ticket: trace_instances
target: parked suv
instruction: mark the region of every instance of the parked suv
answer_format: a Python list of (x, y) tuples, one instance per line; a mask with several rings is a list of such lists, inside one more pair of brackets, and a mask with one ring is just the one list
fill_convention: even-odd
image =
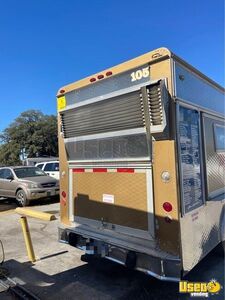
[(45, 162), (37, 163), (35, 166), (41, 169), (45, 172), (50, 176), (54, 177), (55, 179), (59, 180), (59, 161), (47, 161), (49, 162)]
[(47, 175), (47, 174), (37, 167), (21, 166), (17, 167), (6, 167), (0, 168), (0, 196), (10, 198), (15, 198), (20, 206), (24, 206), (28, 205), (31, 200), (53, 196), (59, 195), (59, 182), (55, 179)]

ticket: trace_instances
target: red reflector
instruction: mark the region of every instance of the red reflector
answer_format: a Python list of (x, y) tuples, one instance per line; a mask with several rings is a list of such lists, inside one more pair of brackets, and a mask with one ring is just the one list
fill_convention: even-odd
[(65, 198), (67, 194), (66, 193), (65, 191), (62, 191), (61, 195), (63, 195), (61, 196)]
[(72, 170), (74, 171), (72, 172), (77, 173), (81, 173), (85, 171), (85, 169), (83, 168), (77, 168)]
[(107, 168), (93, 168), (93, 172), (107, 172)]
[(167, 212), (173, 211), (172, 210), (173, 208), (171, 203), (167, 202), (164, 202), (163, 205), (163, 209)]
[(65, 93), (65, 91), (66, 90), (62, 89), (59, 91), (61, 94)]
[(117, 171), (118, 172), (130, 173), (134, 173), (134, 169), (128, 168), (118, 168)]
[(111, 76), (112, 74), (111, 70), (110, 72), (109, 70), (107, 73), (106, 71), (106, 76)]
[(101, 74), (96, 77), (99, 79), (103, 79), (104, 77), (105, 76)]
[(90, 79), (90, 82), (95, 82), (96, 81), (96, 77), (95, 79), (94, 77)]

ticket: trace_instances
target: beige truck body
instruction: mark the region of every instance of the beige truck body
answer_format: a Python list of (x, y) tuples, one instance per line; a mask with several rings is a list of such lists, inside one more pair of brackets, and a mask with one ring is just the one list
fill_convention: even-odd
[(60, 240), (84, 250), (88, 254), (93, 254), (104, 257), (125, 265), (145, 272), (158, 278), (168, 280), (177, 280), (189, 271), (210, 251), (223, 239), (224, 205), (224, 186), (225, 150), (221, 141), (224, 137), (220, 128), (224, 128), (224, 89), (165, 48), (160, 48), (111, 68), (61, 88), (57, 95), (58, 100), (59, 140), (61, 225), (59, 229)]

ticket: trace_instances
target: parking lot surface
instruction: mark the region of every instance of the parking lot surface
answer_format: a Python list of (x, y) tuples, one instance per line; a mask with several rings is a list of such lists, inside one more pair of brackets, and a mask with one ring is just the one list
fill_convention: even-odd
[[(20, 216), (14, 212), (15, 204), (11, 201), (0, 200), (0, 239), (3, 243), (5, 252), (5, 261), (3, 266), (8, 269), (10, 277), (30, 290), (41, 299), (45, 300), (54, 299), (72, 300), (77, 299), (160, 299), (190, 299), (190, 295), (181, 295), (178, 291), (178, 283), (163, 282), (136, 271), (131, 271), (119, 265), (106, 260), (100, 259), (87, 263), (85, 259), (81, 259), (83, 252), (68, 245), (57, 242), (57, 228), (59, 221), (59, 203), (53, 203), (49, 200), (45, 201), (39, 201), (31, 208), (55, 214), (58, 220), (48, 222), (30, 218), (28, 220), (35, 253), (38, 260), (33, 264), (28, 262), (26, 251), (19, 221)], [(188, 275), (187, 280), (192, 281), (209, 281), (213, 278), (217, 279), (224, 287), (224, 262), (223, 257), (218, 255), (216, 251), (213, 251), (195, 268)], [(0, 290), (0, 300), (7, 300), (15, 299), (8, 293)], [(222, 290), (219, 295), (212, 296), (212, 299), (224, 299), (224, 290)], [(2, 255), (0, 250), (0, 260)]]

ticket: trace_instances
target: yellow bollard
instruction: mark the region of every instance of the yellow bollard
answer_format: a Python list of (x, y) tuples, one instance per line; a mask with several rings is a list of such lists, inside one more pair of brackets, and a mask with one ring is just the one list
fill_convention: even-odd
[(47, 213), (40, 211), (30, 209), (22, 207), (19, 207), (15, 209), (15, 212), (22, 215), (31, 217), (47, 221), (57, 220), (56, 219), (55, 215)]
[(21, 224), (24, 237), (26, 247), (28, 256), (30, 261), (33, 262), (37, 261), (36, 260), (33, 248), (31, 237), (28, 225), (27, 218), (23, 216), (23, 217), (20, 218), (20, 222)]

